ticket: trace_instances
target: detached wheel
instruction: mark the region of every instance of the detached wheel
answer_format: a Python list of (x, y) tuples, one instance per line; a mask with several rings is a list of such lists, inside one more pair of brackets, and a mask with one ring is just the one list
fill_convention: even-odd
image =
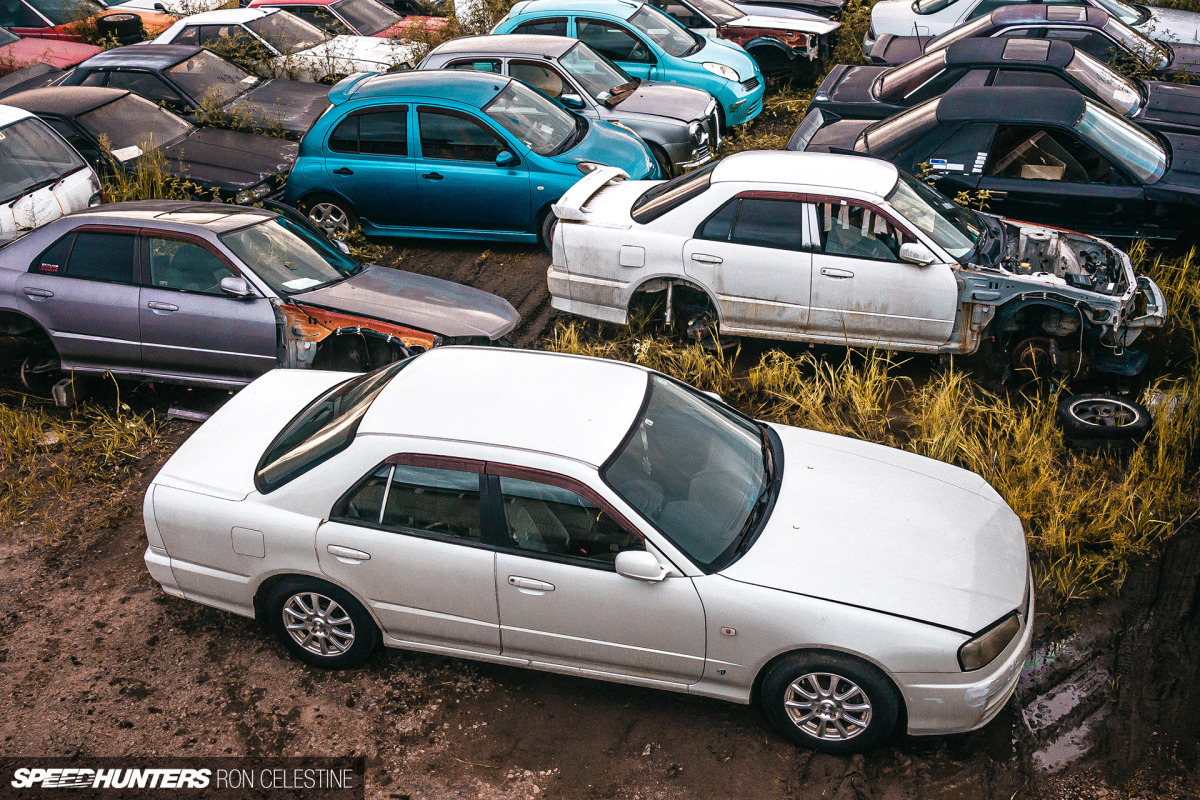
[(824, 753), (847, 754), (862, 752), (878, 744), (892, 732), (898, 716), (900, 700), (897, 690), (879, 669), (854, 657), (831, 653), (789, 655), (773, 667), (764, 678), (761, 689), (761, 700), (767, 717), (782, 734), (798, 744)]
[(298, 659), (314, 666), (332, 669), (348, 668), (361, 664), (379, 644), (379, 632), (373, 620), (360, 603), (347, 592), (333, 585), (314, 579), (298, 578), (285, 581), (273, 588), (267, 600), (266, 608), (271, 628), (287, 649)]
[(1058, 402), (1057, 417), (1068, 445), (1083, 450), (1099, 450), (1122, 451), (1132, 449), (1148, 434), (1152, 424), (1150, 413), (1144, 406), (1130, 400), (1102, 394), (1087, 394), (1068, 397)]
[(311, 223), (321, 230), (330, 238), (345, 238), (359, 229), (360, 223), (351, 205), (342, 199), (329, 195), (320, 195), (304, 201), (302, 210)]
[(96, 18), (96, 29), (100, 36), (106, 38), (111, 36), (124, 46), (145, 40), (144, 26), (140, 17), (131, 13), (115, 13)]

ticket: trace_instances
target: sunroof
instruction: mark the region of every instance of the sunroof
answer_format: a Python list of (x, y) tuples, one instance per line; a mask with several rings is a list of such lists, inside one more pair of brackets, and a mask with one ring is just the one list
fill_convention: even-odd
[(1051, 42), (1047, 40), (1034, 40), (1012, 39), (1007, 41), (1002, 54), (1002, 59), (1007, 60), (1036, 62), (1046, 62)]
[(1087, 17), (1087, 6), (1051, 5), (1046, 8), (1046, 19), (1053, 21), (1086, 21)]

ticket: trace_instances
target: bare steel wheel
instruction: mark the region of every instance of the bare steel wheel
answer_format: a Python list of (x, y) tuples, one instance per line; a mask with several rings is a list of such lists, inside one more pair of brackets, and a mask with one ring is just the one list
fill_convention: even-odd
[(344, 654), (353, 645), (355, 638), (354, 624), (348, 613), (334, 600), (316, 592), (303, 592), (290, 596), (282, 610), (284, 627), (292, 638), (299, 646), (312, 653), (322, 656), (332, 656)]
[(796, 743), (827, 753), (846, 754), (861, 752), (879, 743), (891, 733), (899, 714), (900, 696), (891, 680), (876, 666), (846, 654), (822, 651), (792, 653), (773, 664), (762, 678), (760, 696), (765, 714), (782, 734)]
[(305, 202), (304, 211), (310, 222), (331, 238), (345, 238), (354, 232), (359, 226), (359, 221), (350, 206), (342, 200), (327, 195), (323, 195)]
[(272, 588), (265, 602), (267, 621), (280, 640), (294, 656), (310, 664), (330, 668), (342, 668), (356, 665), (366, 659), (379, 643), (379, 633), (372, 618), (354, 597), (339, 587), (314, 578), (297, 577), (286, 579)]
[(846, 741), (854, 738), (869, 728), (873, 711), (870, 699), (857, 684), (843, 676), (825, 672), (806, 673), (790, 683), (785, 694), (784, 707), (793, 724), (811, 736), (821, 740)]

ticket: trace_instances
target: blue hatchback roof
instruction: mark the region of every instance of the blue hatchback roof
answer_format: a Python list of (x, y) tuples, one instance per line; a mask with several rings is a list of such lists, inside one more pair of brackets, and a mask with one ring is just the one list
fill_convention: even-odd
[(626, 20), (643, 3), (630, 0), (528, 0), (516, 4), (509, 13), (509, 17), (547, 13), (573, 13), (577, 12), (603, 14)]
[(336, 105), (352, 100), (366, 99), (421, 98), (453, 101), (480, 108), (489, 102), (510, 82), (509, 78), (497, 74), (454, 70), (416, 70), (385, 74), (353, 75), (335, 85), (329, 94), (329, 101)]

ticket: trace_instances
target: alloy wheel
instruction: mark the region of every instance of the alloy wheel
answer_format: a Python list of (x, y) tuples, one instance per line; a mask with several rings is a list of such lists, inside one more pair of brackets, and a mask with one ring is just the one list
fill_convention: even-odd
[(329, 237), (344, 237), (351, 233), (351, 224), (349, 216), (346, 211), (333, 203), (327, 202), (317, 202), (310, 207), (308, 213), (309, 220)]
[(805, 673), (790, 683), (784, 695), (784, 708), (792, 723), (805, 734), (821, 741), (844, 741), (854, 738), (868, 729), (872, 716), (872, 705), (866, 693), (855, 683), (839, 675), (823, 672)]
[(308, 652), (322, 656), (339, 656), (348, 651), (355, 641), (355, 628), (350, 616), (342, 606), (332, 599), (320, 593), (308, 591), (294, 594), (285, 603), (282, 610), (284, 626), (288, 633), (297, 644)]
[(1128, 426), (1138, 421), (1142, 415), (1136, 407), (1117, 398), (1088, 398), (1075, 401), (1069, 407), (1069, 413), (1079, 421), (1091, 426), (1107, 428), (1116, 428)]

